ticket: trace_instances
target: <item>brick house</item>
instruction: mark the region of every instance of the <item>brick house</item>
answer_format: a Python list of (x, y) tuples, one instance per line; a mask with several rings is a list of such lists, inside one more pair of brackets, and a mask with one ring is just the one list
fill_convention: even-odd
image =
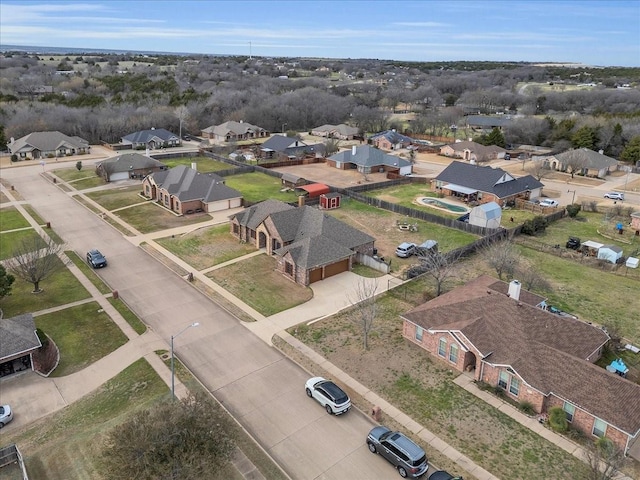
[(406, 148), (413, 143), (413, 139), (407, 136), (401, 134), (394, 130), (389, 130), (377, 133), (369, 137), (368, 143), (382, 150), (386, 150), (388, 151)]
[(312, 135), (317, 136), (346, 140), (353, 140), (359, 133), (359, 128), (349, 126), (345, 124), (334, 125), (326, 124), (319, 127), (314, 128), (310, 131)]
[(242, 241), (254, 244), (258, 248), (264, 248), (267, 254), (276, 256), (278, 271), (295, 282), (305, 286), (351, 269), (358, 255), (372, 255), (375, 239), (318, 209), (307, 206), (296, 207), (277, 200), (268, 200), (252, 206), (236, 214), (231, 217), (231, 233)]
[(486, 162), (494, 159), (503, 158), (506, 151), (505, 149), (494, 145), (487, 146), (471, 141), (462, 141), (446, 145), (440, 148), (440, 153), (443, 155), (448, 157), (459, 158), (465, 161)]
[(482, 203), (494, 202), (503, 207), (508, 202), (520, 198), (527, 199), (540, 197), (544, 185), (534, 177), (530, 175), (515, 177), (502, 169), (461, 162), (453, 160), (432, 182), (433, 190), (446, 196), (458, 197), (464, 201), (472, 201)]
[(509, 284), (487, 276), (481, 276), (463, 286), (425, 303), (402, 315), (404, 337), (424, 349), (434, 358), (461, 372), (473, 372), (475, 380), (502, 387), (508, 397), (517, 402), (529, 402), (538, 413), (544, 413), (556, 406), (563, 408), (571, 425), (589, 436), (609, 438), (626, 453), (640, 435), (640, 386), (593, 364), (600, 358), (609, 337), (603, 330), (580, 320), (555, 315), (544, 309), (544, 299), (521, 288), (519, 282), (513, 281)]
[(7, 147), (11, 155), (16, 155), (18, 160), (30, 160), (44, 158), (62, 157), (76, 155), (81, 155), (90, 153), (90, 144), (85, 140), (76, 136), (71, 137), (57, 131), (47, 131), (45, 132), (33, 132), (16, 140), (12, 137)]
[(150, 129), (144, 130), (132, 133), (121, 138), (121, 144), (130, 148), (139, 150), (146, 149), (167, 148), (180, 146), (181, 142), (179, 137), (166, 129), (160, 128), (158, 129), (152, 128)]
[(216, 143), (222, 143), (255, 139), (269, 137), (270, 133), (264, 128), (241, 121), (228, 121), (218, 125), (213, 125), (206, 128), (201, 131), (201, 137), (211, 140)]
[(96, 164), (96, 174), (108, 182), (137, 178), (141, 179), (150, 174), (158, 171), (167, 170), (167, 166), (161, 162), (148, 156), (137, 153), (127, 153), (103, 161)]
[(199, 173), (194, 169), (181, 164), (171, 169), (153, 173), (144, 178), (142, 185), (144, 196), (154, 200), (169, 210), (181, 214), (189, 214), (197, 212), (213, 212), (242, 207), (242, 194), (236, 190), (226, 186), (222, 177), (212, 173)]
[(338, 152), (327, 159), (327, 165), (344, 170), (355, 169), (359, 172), (365, 174), (380, 172), (388, 172), (400, 175), (408, 175), (412, 173), (413, 165), (409, 161), (394, 155), (389, 154), (377, 148), (367, 145), (357, 146), (353, 145), (351, 149)]
[(612, 172), (617, 170), (619, 162), (613, 158), (604, 155), (602, 151), (598, 152), (585, 148), (572, 149), (559, 154), (550, 156), (546, 159), (546, 163), (551, 169), (561, 171), (568, 171), (582, 175), (591, 177), (604, 178)]

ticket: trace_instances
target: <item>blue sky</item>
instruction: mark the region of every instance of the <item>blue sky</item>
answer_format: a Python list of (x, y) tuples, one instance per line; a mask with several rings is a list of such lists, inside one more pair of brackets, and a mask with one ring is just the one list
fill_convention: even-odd
[(222, 1), (122, 0), (48, 1), (0, 0), (0, 45), (16, 45), (240, 55), (386, 59), (420, 61), (482, 60), (493, 61), (569, 62), (608, 66), (640, 66), (640, 0), (531, 0), (365, 1), (350, 0), (334, 1)]

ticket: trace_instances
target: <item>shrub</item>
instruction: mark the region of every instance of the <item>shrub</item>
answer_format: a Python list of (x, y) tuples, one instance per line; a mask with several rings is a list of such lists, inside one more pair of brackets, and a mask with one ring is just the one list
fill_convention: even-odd
[(500, 398), (504, 398), (506, 397), (506, 393), (504, 389), (498, 385), (497, 385), (493, 387), (493, 392), (496, 396)]
[(18, 157), (17, 154), (12, 154), (11, 156), (11, 160), (12, 162), (16, 162), (18, 161)]
[(524, 413), (531, 416), (535, 414), (535, 410), (533, 405), (531, 402), (527, 401), (523, 401), (518, 404), (518, 408)]
[(82, 163), (81, 161), (77, 161), (76, 164), (76, 168), (79, 172), (82, 168)]
[(582, 443), (587, 437), (584, 432), (575, 428), (569, 428), (567, 432), (567, 435), (570, 439), (579, 443)]
[(537, 216), (532, 219), (526, 220), (523, 224), (522, 229), (522, 233), (528, 235), (533, 236), (540, 232), (545, 231), (547, 224), (547, 220), (542, 216)]
[(570, 218), (575, 218), (581, 210), (581, 206), (578, 204), (571, 204), (566, 207), (567, 212)]
[(557, 432), (566, 432), (568, 428), (568, 422), (564, 410), (560, 407), (554, 407), (549, 410), (549, 414), (548, 421), (551, 429)]

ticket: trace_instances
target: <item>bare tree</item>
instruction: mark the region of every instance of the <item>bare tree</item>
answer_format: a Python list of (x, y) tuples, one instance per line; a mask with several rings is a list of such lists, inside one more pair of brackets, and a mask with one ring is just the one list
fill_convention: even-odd
[(324, 144), (325, 148), (325, 156), (329, 157), (330, 156), (339, 151), (340, 144), (340, 140), (332, 137), (326, 140)]
[(549, 167), (544, 160), (536, 160), (531, 162), (526, 169), (528, 173), (535, 177), (539, 181), (545, 177), (551, 175), (552, 171)]
[(518, 265), (518, 255), (513, 243), (509, 240), (499, 241), (490, 242), (487, 246), (483, 248), (482, 254), (489, 265), (495, 270), (498, 275), (500, 280), (502, 280), (504, 274), (508, 279), (512, 278)]
[(584, 166), (584, 158), (579, 150), (568, 150), (563, 156), (563, 162), (567, 170), (571, 174), (571, 178), (574, 178), (575, 173), (579, 172)]
[(586, 449), (586, 457), (589, 468), (588, 474), (585, 480), (612, 480), (616, 475), (618, 470), (623, 466), (625, 459), (623, 451), (619, 448), (608, 438), (602, 437), (588, 445)]
[(427, 252), (419, 256), (421, 262), (419, 266), (413, 267), (409, 270), (409, 274), (414, 276), (421, 275), (426, 275), (434, 279), (435, 283), (436, 296), (440, 296), (443, 291), (446, 281), (455, 276), (457, 272), (457, 265), (462, 255), (458, 249), (447, 253), (435, 252)]
[(529, 291), (538, 290), (546, 290), (550, 289), (550, 285), (541, 273), (527, 263), (519, 263), (515, 270), (516, 278), (521, 282), (525, 289)]
[(50, 238), (44, 239), (39, 236), (33, 236), (22, 240), (22, 241), (13, 252), (13, 256), (5, 261), (7, 268), (17, 277), (34, 285), (33, 293), (41, 293), (40, 282), (44, 280), (54, 273), (64, 268), (65, 264), (58, 256), (62, 251), (62, 247)]
[(374, 323), (377, 309), (375, 296), (378, 286), (377, 280), (374, 279), (360, 278), (356, 285), (356, 289), (352, 297), (348, 295), (347, 297), (350, 303), (355, 307), (354, 312), (357, 322), (362, 329), (363, 337), (363, 348), (368, 351), (368, 338)]

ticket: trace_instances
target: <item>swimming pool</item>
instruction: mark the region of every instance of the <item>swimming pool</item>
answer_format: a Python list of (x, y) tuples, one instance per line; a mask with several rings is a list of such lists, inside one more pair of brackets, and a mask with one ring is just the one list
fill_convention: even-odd
[(420, 197), (415, 200), (420, 204), (437, 208), (445, 209), (452, 212), (457, 213), (466, 213), (470, 211), (470, 209), (466, 207), (447, 202), (443, 200), (432, 197)]

